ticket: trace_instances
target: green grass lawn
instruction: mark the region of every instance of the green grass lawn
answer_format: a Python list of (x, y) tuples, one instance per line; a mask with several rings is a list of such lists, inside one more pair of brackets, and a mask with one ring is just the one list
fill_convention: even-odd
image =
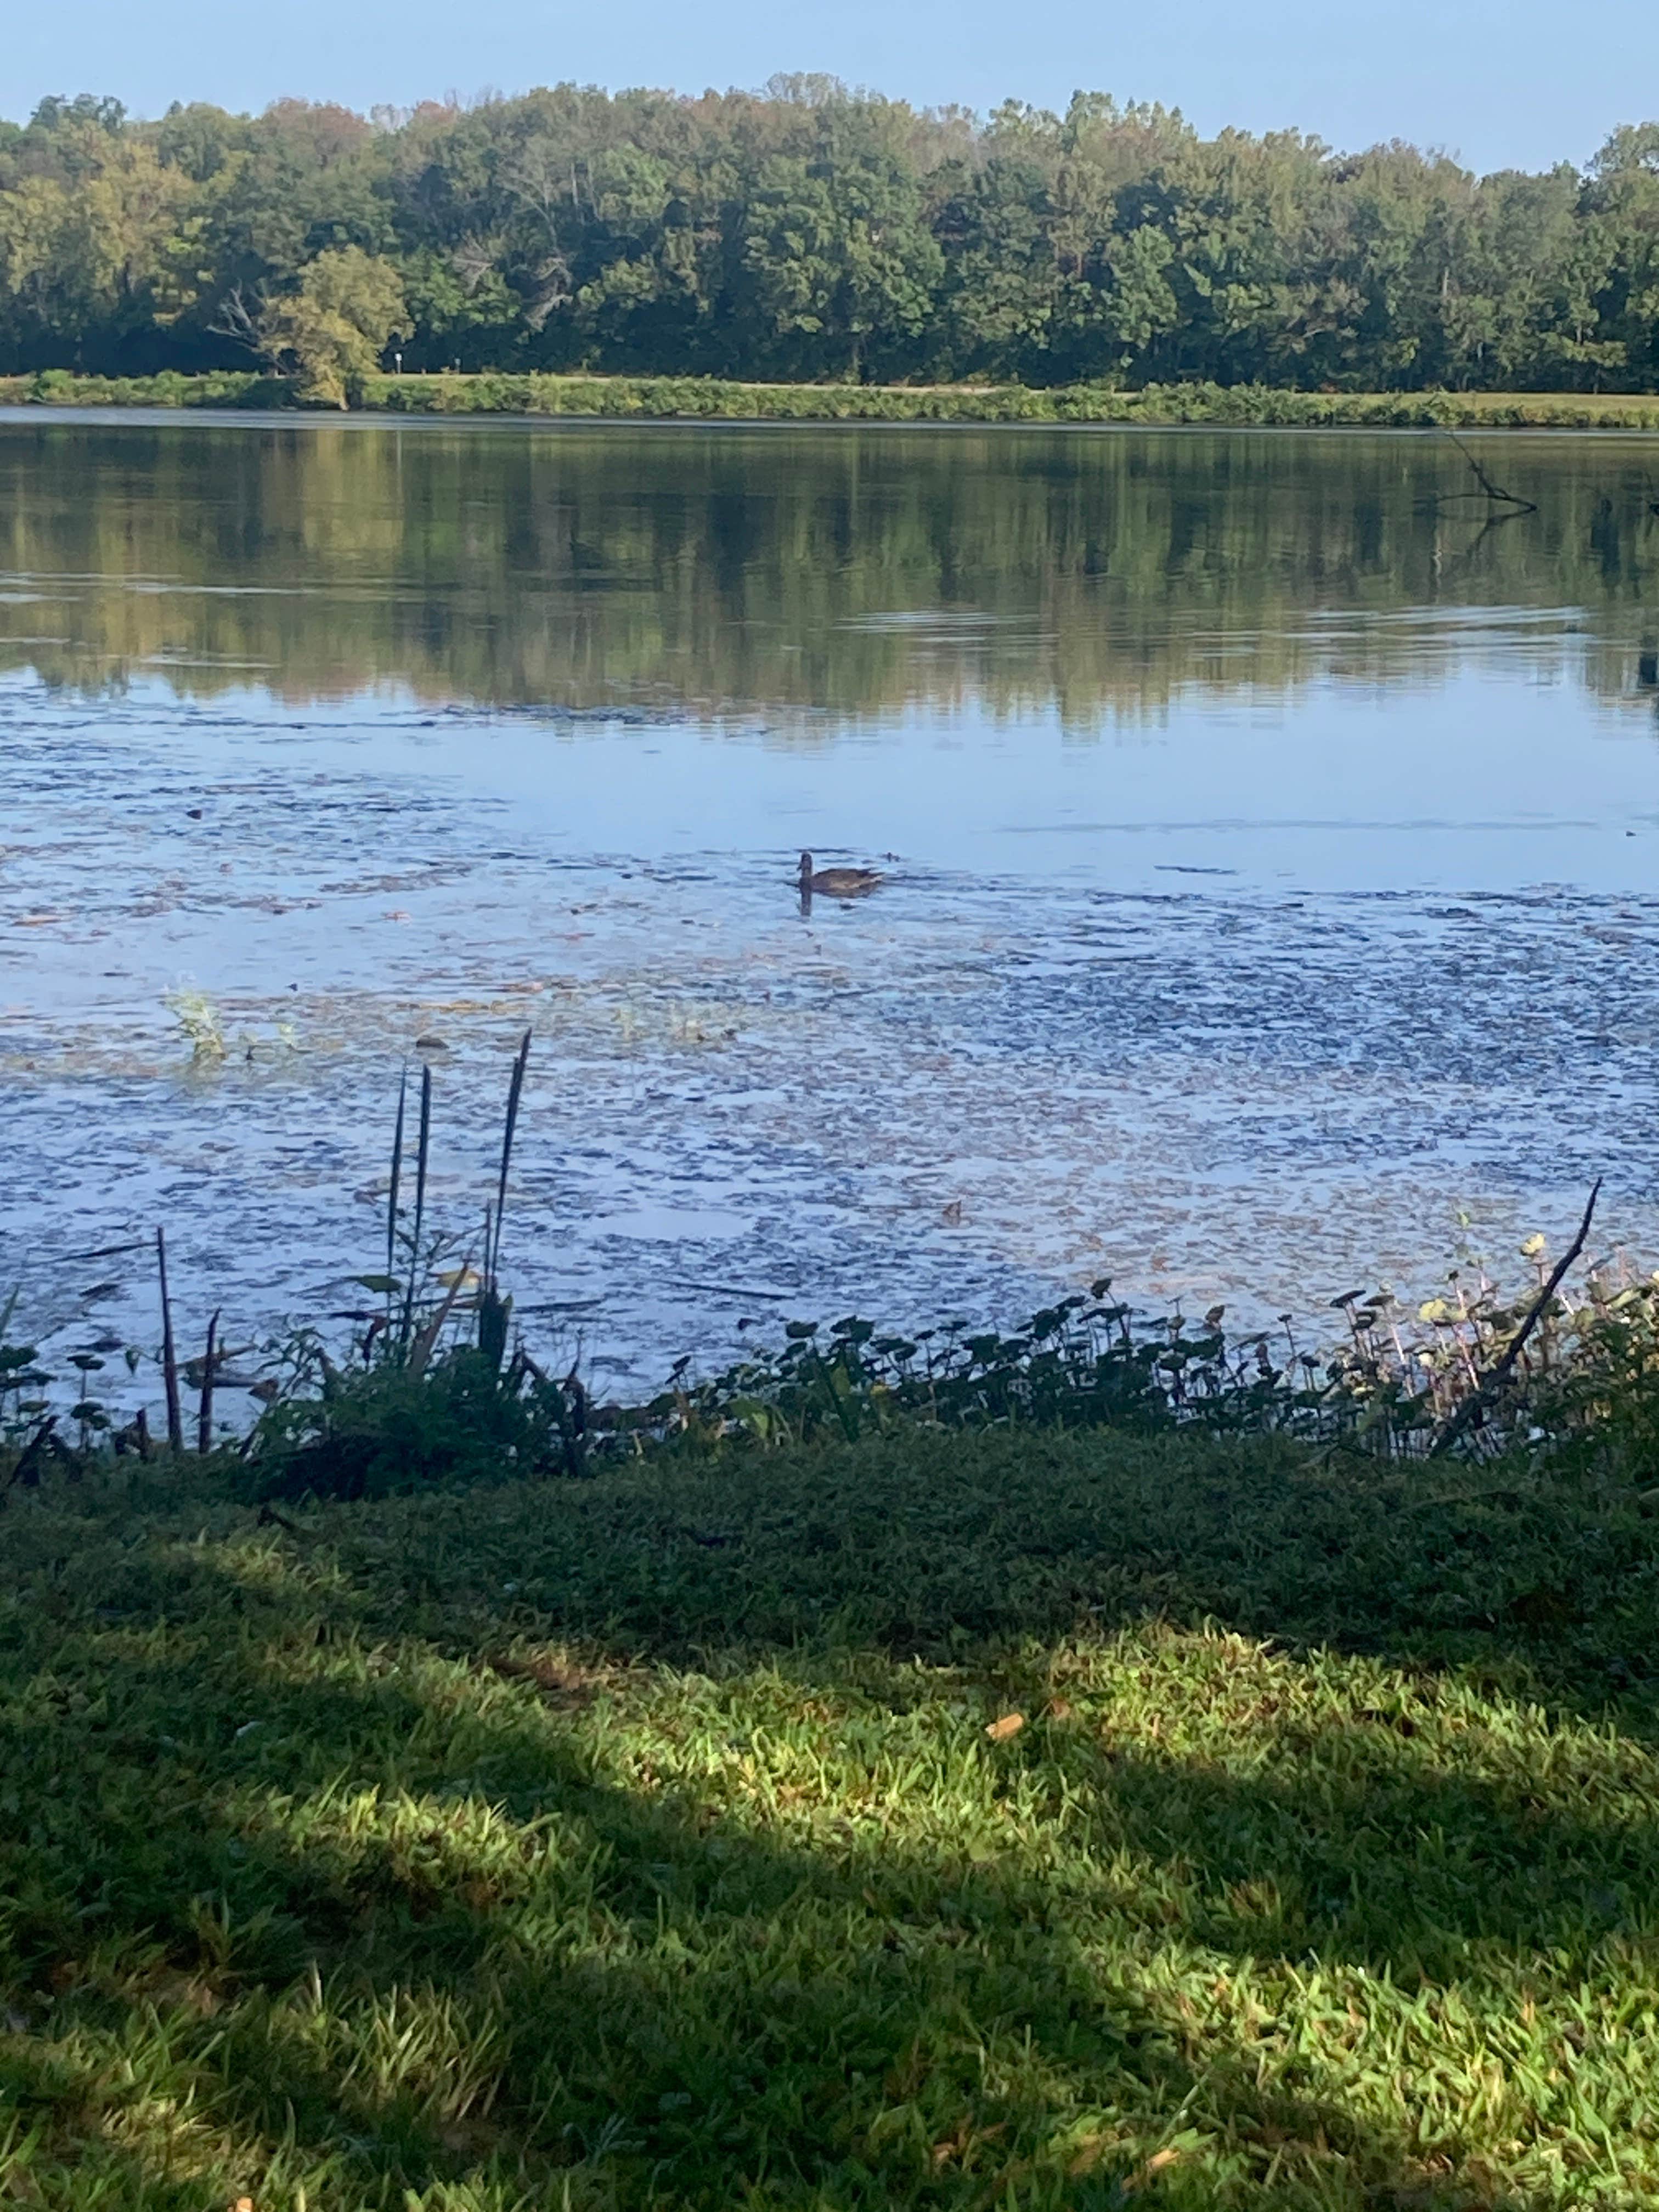
[(1001, 1433), (889, 1441), (323, 1510), (231, 1505), (199, 1472), (12, 1494), (0, 1518), (0, 2204), (85, 2208), (354, 2208), (844, 2207), (1626, 2206), (1659, 2199), (1659, 1498), (1443, 1462), (1406, 1473), (1252, 1444)]

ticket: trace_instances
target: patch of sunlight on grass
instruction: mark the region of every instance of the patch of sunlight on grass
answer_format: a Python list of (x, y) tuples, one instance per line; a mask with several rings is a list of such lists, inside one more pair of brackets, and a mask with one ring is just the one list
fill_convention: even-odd
[[(1176, 1484), (1168, 1449), (1099, 1437), (1068, 1443), (996, 1437), (770, 1457), (763, 1473), (683, 1471), (305, 1511), (278, 1533), (198, 1498), (66, 1492), (8, 1512), (0, 1584), (0, 2200), (51, 2208), (428, 2208), (428, 2212), (907, 2206), (1002, 2212), (1150, 2203), (1182, 2211), (1632, 2205), (1659, 2193), (1659, 1740), (1648, 1692), (1618, 1689), (1655, 1523), (1588, 1491), (1464, 1515), (1479, 1542), (1285, 1455), (1194, 1447)], [(1528, 1628), (1504, 1597), (1539, 1580), (1540, 1553), (1575, 1565), (1577, 1626)]]

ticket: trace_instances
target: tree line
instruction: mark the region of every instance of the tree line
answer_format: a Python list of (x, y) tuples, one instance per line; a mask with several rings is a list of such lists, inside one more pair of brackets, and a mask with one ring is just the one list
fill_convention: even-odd
[(922, 110), (816, 77), (784, 77), (758, 94), (608, 93), (568, 84), (514, 98), (372, 112), (284, 100), (256, 117), (177, 103), (159, 121), (135, 121), (109, 98), (44, 99), (26, 125), (0, 122), (0, 374), (60, 368), (118, 376), (264, 364), (313, 397), (340, 398), (373, 368), (581, 370), (781, 380), (1259, 384), (1332, 390), (1659, 390), (1659, 122), (1617, 129), (1588, 167), (1480, 175), (1400, 142), (1343, 155), (1299, 132), (1199, 134), (1177, 112), (1079, 92), (1062, 115), (1012, 101), (983, 119), (959, 108)]

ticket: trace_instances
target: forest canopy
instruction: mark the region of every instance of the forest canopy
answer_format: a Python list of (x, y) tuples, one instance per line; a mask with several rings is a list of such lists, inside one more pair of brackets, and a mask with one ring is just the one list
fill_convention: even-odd
[(1176, 112), (1079, 92), (1063, 115), (1010, 101), (983, 119), (961, 109), (921, 110), (811, 76), (775, 78), (763, 94), (608, 93), (568, 83), (519, 97), (372, 112), (283, 100), (255, 118), (198, 103), (137, 122), (110, 98), (43, 99), (27, 125), (0, 122), (0, 374), (60, 368), (113, 376), (264, 365), (313, 397), (337, 398), (394, 351), (407, 369), (587, 370), (781, 380), (1259, 384), (1340, 390), (1659, 390), (1659, 122), (1615, 130), (1589, 166), (1476, 176), (1443, 155), (1396, 142), (1348, 155), (1297, 132), (1201, 136)]

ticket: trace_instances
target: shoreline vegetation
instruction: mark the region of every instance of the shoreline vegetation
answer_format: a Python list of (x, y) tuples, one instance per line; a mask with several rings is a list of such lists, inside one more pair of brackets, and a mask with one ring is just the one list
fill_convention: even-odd
[[(956, 1316), (906, 1334), (860, 1316), (787, 1322), (781, 1341), (704, 1376), (680, 1358), (655, 1395), (635, 1403), (597, 1403), (576, 1364), (568, 1370), (518, 1328), (500, 1265), (532, 1030), (512, 1061), (497, 1176), (480, 1196), (483, 1237), (437, 1224), (428, 1200), (435, 1140), (431, 1066), (399, 1085), (386, 1179), (383, 1255), (372, 1272), (340, 1272), (359, 1303), (297, 1318), (280, 1339), (233, 1346), (218, 1304), (195, 1352), (170, 1291), (165, 1229), (154, 1232), (160, 1349), (103, 1340), (48, 1356), (14, 1329), (19, 1291), (0, 1304), (0, 1498), (54, 1477), (75, 1481), (129, 1454), (147, 1463), (162, 1446), (144, 1404), (124, 1420), (119, 1401), (147, 1370), (165, 1407), (165, 1451), (233, 1460), (232, 1489), (253, 1499), (357, 1498), (480, 1480), (586, 1476), (650, 1457), (716, 1459), (897, 1434), (1015, 1431), (1249, 1437), (1393, 1463), (1511, 1456), (1639, 1474), (1659, 1448), (1659, 1273), (1638, 1275), (1620, 1255), (1586, 1257), (1601, 1183), (1591, 1189), (1575, 1236), (1557, 1253), (1539, 1233), (1522, 1245), (1522, 1282), (1507, 1290), (1479, 1257), (1452, 1268), (1437, 1296), (1415, 1304), (1388, 1287), (1323, 1299), (1338, 1340), (1311, 1340), (1305, 1316), (1243, 1334), (1226, 1327), (1226, 1309), (1147, 1314), (1097, 1279), (1006, 1333)], [(224, 1420), (226, 1398), (244, 1394), (258, 1406), (251, 1425)]]
[(1659, 1600), (1659, 1289), (1590, 1267), (1583, 1294), (1560, 1295), (1590, 1224), (1510, 1301), (1474, 1272), (1416, 1316), (1429, 1369), (1383, 1307), (1339, 1297), (1348, 1343), (1326, 1366), (1221, 1338), (1221, 1322), (1138, 1328), (1099, 1285), (1010, 1338), (884, 1340), (850, 1318), (703, 1387), (678, 1370), (650, 1407), (601, 1409), (526, 1353), (498, 1275), (526, 1048), (520, 1048), (481, 1240), (432, 1231), (430, 1087), (399, 1098), (379, 1271), (342, 1356), (299, 1330), (249, 1449), (215, 1425), (215, 1392), (241, 1387), (216, 1315), (194, 1358), (158, 1253), (168, 1438), (114, 1440), (92, 1355), (76, 1356), (79, 1442), (53, 1438), (31, 1348), (0, 1352), (0, 2198), (56, 2212), (350, 2203), (385, 2212), (704, 2212), (711, 2205), (956, 2212), (1245, 2212), (1624, 2206), (1659, 2191), (1659, 1780), (1651, 1627)]
[[(1226, 1315), (1136, 1316), (1100, 1281), (1009, 1334), (790, 1323), (775, 1350), (701, 1382), (681, 1363), (647, 1405), (605, 1407), (523, 1334), (507, 1290), (529, 1032), (512, 1059), (498, 1153), (440, 1206), (431, 1067), (397, 1095), (379, 1226), (313, 1316), (272, 1348), (251, 1346), (155, 1240), (158, 1349), (93, 1336), (44, 1357), (0, 1296), (0, 2202), (46, 2212), (1612, 2212), (1659, 2193), (1659, 1279), (1629, 1276), (1592, 1248), (1595, 1193), (1558, 1252), (1528, 1238), (1508, 1291), (1472, 1261), (1419, 1306), (1346, 1291), (1324, 1306), (1334, 1349), (1226, 1331)], [(158, 1433), (125, 1413), (161, 1378)], [(222, 1411), (238, 1393), (261, 1409), (243, 1431)]]
[[(1603, 430), (1659, 432), (1659, 395), (1486, 392), (1343, 392), (1197, 383), (1127, 389), (1092, 385), (1046, 387), (1006, 384), (876, 385), (747, 382), (709, 377), (447, 372), (366, 375), (349, 395), (353, 410), (391, 416), (527, 417), (668, 422), (1338, 428)], [(52, 370), (0, 378), (0, 408), (295, 410), (326, 420), (340, 404), (303, 398), (293, 380), (232, 370), (114, 378)]]

